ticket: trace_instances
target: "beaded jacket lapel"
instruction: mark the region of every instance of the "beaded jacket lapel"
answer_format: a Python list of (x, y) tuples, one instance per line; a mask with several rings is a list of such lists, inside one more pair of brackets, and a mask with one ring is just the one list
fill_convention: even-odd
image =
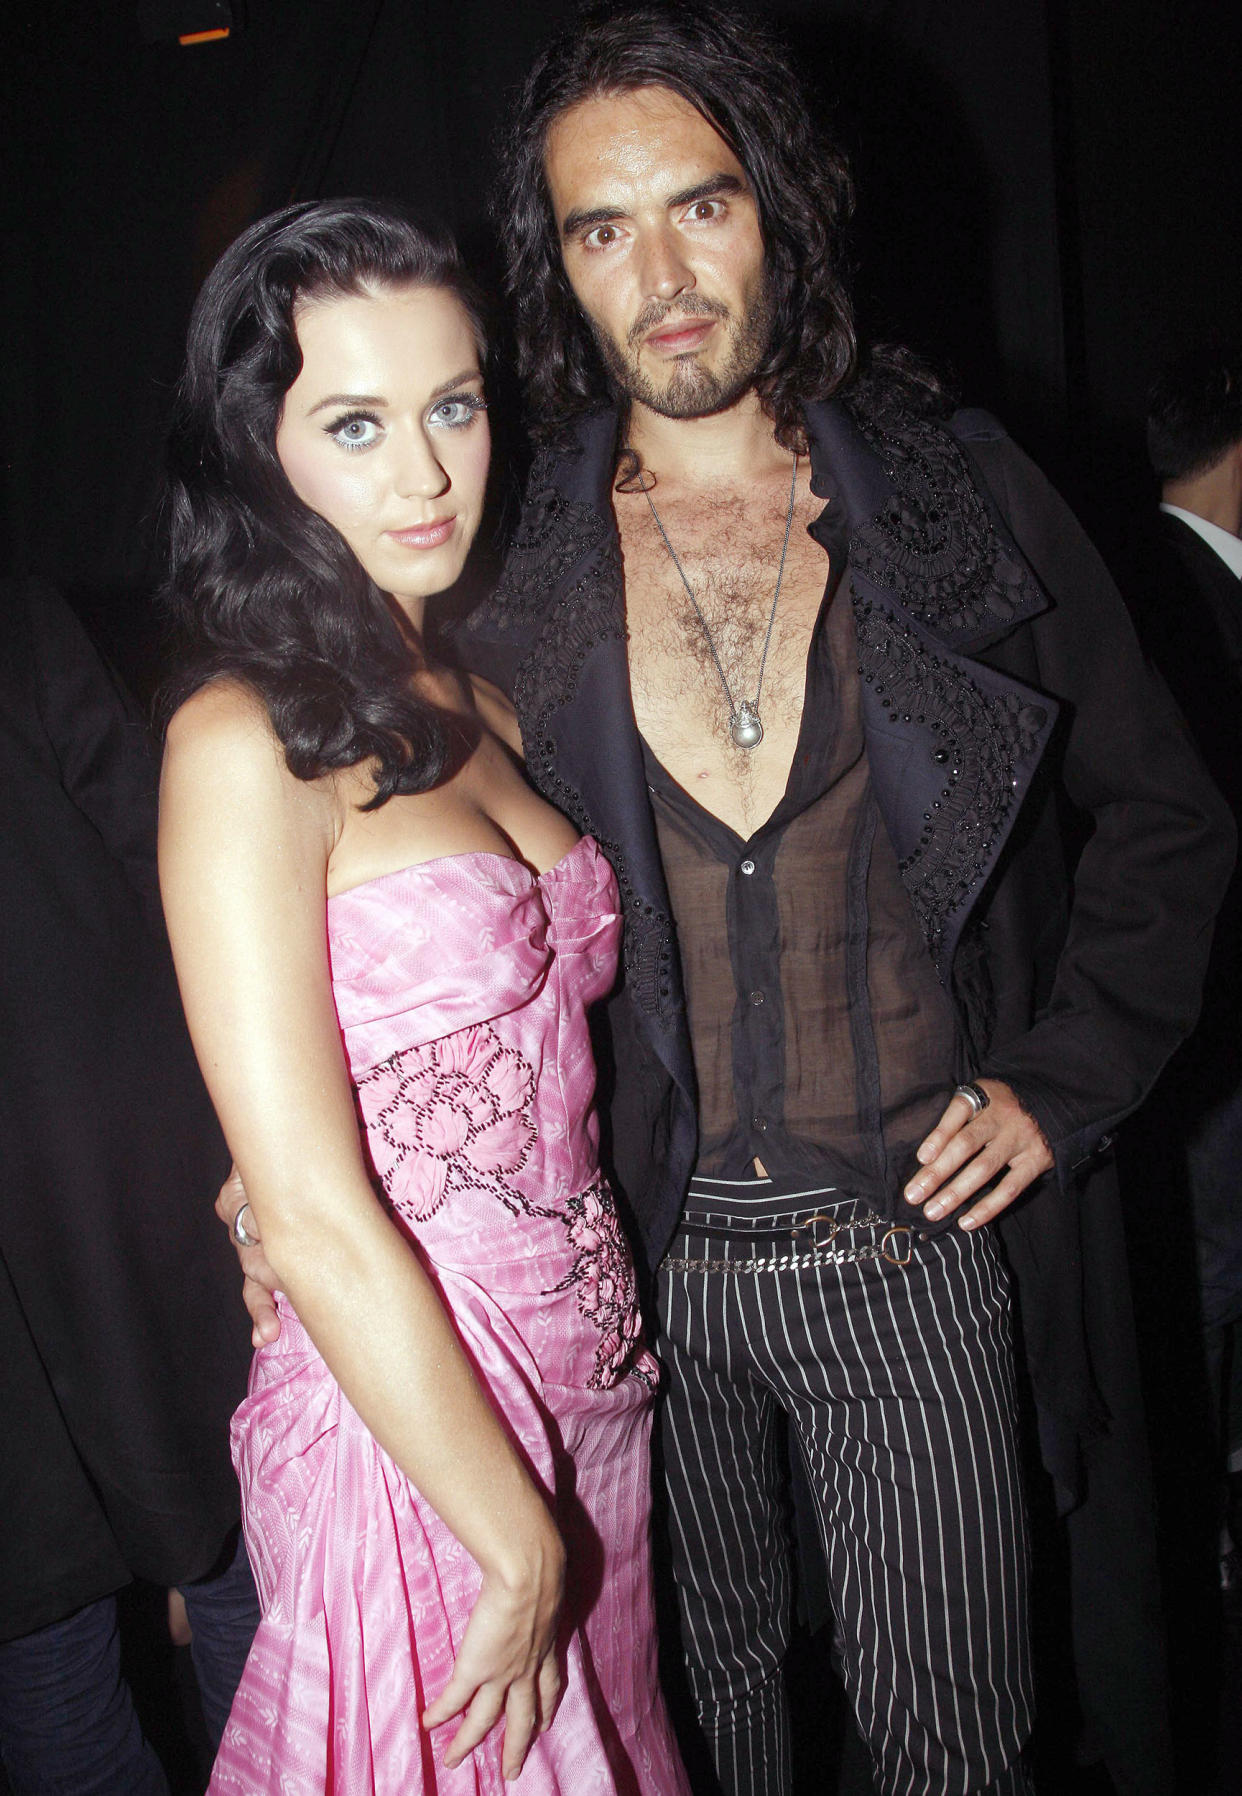
[(972, 657), (1047, 609), (1050, 601), (1006, 531), (992, 501), (951, 431), (941, 422), (905, 417), (899, 425), (865, 426), (840, 404), (807, 407), (815, 480), (831, 484), (850, 521), (849, 584), (855, 619), (868, 755), (876, 798), (898, 857), (902, 877), (938, 968), (946, 981), (963, 927), (1000, 853), (1054, 727), (1056, 703)]

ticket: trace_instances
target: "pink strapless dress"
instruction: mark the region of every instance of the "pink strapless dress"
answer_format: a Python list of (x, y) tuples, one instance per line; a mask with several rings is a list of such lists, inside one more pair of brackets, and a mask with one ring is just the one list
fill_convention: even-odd
[[(541, 878), (501, 855), (470, 853), (399, 871), (329, 900), (328, 921), (334, 994), (369, 1154), (398, 1223), (416, 1243), (483, 1385), (556, 1510), (568, 1551), (566, 1687), (553, 1727), (535, 1740), (516, 1788), (528, 1796), (686, 1796), (687, 1788), (658, 1688), (648, 1547), (650, 1402), (655, 1367), (640, 1338), (633, 1271), (609, 1191), (599, 1175), (586, 1005), (613, 982), (619, 933), (616, 888), (608, 864), (588, 837)], [(418, 1716), (445, 1685), (481, 1581), (477, 1565), (358, 1419), (283, 1297), (281, 1339), (255, 1353), (249, 1393), (232, 1425), (247, 1541), (264, 1612), (213, 1772), (212, 1795), (503, 1796), (500, 1727), (453, 1772), (441, 1760), (458, 1722), (425, 1732)]]

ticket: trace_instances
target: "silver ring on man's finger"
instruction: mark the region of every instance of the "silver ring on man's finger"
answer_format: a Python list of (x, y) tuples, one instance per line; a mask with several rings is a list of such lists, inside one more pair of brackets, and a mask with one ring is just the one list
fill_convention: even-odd
[(252, 1207), (248, 1201), (242, 1204), (234, 1216), (231, 1229), (234, 1240), (240, 1247), (247, 1248), (259, 1245), (259, 1238), (250, 1234), (242, 1220), (244, 1213)]
[(990, 1098), (987, 1092), (976, 1083), (969, 1082), (958, 1085), (955, 1089), (954, 1096), (962, 1098), (970, 1104), (972, 1111), (972, 1121), (990, 1104)]

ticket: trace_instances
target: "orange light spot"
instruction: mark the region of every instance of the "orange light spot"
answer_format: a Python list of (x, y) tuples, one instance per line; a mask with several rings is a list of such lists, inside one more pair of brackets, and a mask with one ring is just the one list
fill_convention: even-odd
[(190, 46), (208, 42), (226, 39), (230, 36), (230, 27), (212, 29), (179, 36), (178, 41), (181, 46)]

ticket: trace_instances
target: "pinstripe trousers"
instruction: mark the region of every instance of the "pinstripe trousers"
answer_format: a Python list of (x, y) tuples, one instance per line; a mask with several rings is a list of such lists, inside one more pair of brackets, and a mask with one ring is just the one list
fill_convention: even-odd
[(774, 1198), (762, 1184), (695, 1180), (686, 1216), (660, 1271), (658, 1305), (667, 1387), (660, 1413), (660, 1444), (668, 1493), (670, 1550), (691, 1693), (724, 1796), (788, 1796), (791, 1782), (789, 1724), (782, 1679), (792, 1604), (785, 1417), (813, 1493), (852, 1708), (884, 1796), (1008, 1796), (1029, 1788), (1018, 1762), (1032, 1716), (1025, 1523), (1016, 1445), (1008, 1275), (988, 1230), (925, 1239), (862, 1222), (867, 1206), (834, 1192)]

